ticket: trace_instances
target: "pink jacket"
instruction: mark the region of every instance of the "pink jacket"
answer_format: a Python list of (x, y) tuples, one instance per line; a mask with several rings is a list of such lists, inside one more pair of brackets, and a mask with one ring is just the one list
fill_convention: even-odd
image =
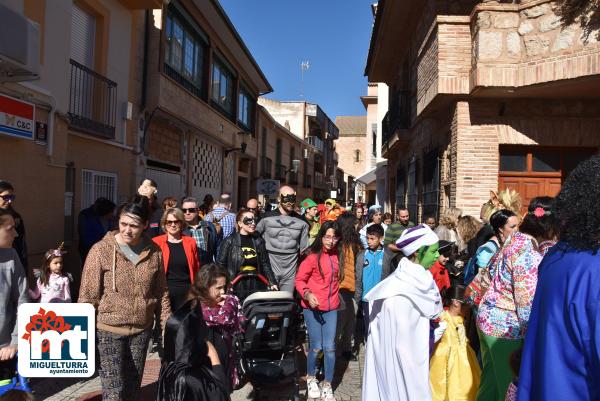
[(323, 275), (322, 277), (317, 263), (317, 258), (318, 254), (311, 254), (306, 257), (301, 264), (296, 275), (295, 284), (296, 289), (303, 298), (301, 302), (302, 307), (306, 309), (310, 309), (309, 305), (304, 299), (304, 294), (310, 290), (318, 299), (319, 305), (316, 309), (322, 311), (336, 310), (339, 306), (339, 275), (339, 267), (338, 256), (336, 252), (330, 253), (322, 252), (320, 259), (321, 268)]

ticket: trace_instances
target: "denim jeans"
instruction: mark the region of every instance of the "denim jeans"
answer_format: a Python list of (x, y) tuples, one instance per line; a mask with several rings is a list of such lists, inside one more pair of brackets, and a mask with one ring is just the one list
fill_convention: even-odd
[(324, 356), (325, 380), (331, 383), (333, 379), (335, 366), (335, 341), (337, 321), (337, 310), (325, 312), (309, 309), (304, 309), (303, 312), (309, 339), (309, 349), (307, 359), (307, 374), (313, 377), (316, 373), (316, 360), (320, 351), (323, 350)]

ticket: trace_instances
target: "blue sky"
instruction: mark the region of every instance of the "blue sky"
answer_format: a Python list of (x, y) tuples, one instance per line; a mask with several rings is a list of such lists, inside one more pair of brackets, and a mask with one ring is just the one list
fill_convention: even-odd
[(319, 104), (333, 121), (337, 115), (365, 115), (365, 110), (359, 98), (367, 93), (367, 79), (363, 75), (366, 62), (372, 24), (371, 1), (367, 0), (220, 0), (221, 4), (274, 89), (267, 97), (279, 100), (301, 100), (301, 62), (308, 60), (311, 66), (304, 74), (304, 99)]

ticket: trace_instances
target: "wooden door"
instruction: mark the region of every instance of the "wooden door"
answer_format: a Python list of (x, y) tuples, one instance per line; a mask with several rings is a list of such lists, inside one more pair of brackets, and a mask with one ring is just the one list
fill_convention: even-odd
[(525, 213), (530, 202), (534, 198), (540, 196), (556, 196), (559, 192), (561, 188), (561, 177), (546, 177), (524, 176), (499, 176), (499, 191), (508, 188), (516, 190), (521, 196), (523, 202), (521, 212)]

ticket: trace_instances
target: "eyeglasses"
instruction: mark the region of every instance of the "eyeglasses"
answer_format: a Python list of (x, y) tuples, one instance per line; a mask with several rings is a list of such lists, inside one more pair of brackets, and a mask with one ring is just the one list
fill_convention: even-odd
[(0, 199), (1, 197), (3, 201), (7, 202), (11, 202), (15, 200), (16, 196), (14, 195), (0, 195)]
[(256, 223), (256, 219), (255, 218), (245, 217), (244, 219), (243, 217), (242, 223), (246, 225), (254, 224)]
[(336, 236), (323, 236), (323, 239), (330, 241), (330, 240), (335, 242), (339, 241), (340, 238)]
[(181, 223), (181, 221), (177, 220), (167, 220), (165, 223), (165, 225), (180, 225)]
[(198, 208), (184, 208), (181, 210), (185, 213), (196, 213), (198, 210)]

